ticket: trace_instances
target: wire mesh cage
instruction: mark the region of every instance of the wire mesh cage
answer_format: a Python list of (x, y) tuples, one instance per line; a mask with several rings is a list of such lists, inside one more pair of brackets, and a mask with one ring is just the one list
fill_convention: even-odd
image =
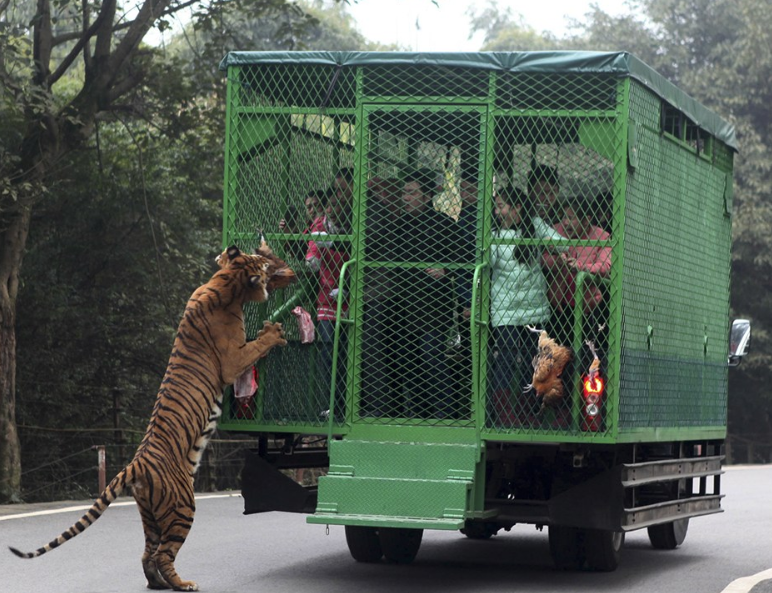
[[(259, 362), (256, 394), (229, 400), (222, 425), (225, 429), (316, 431), (329, 424), (339, 433), (360, 425), (475, 428), (503, 439), (611, 440), (659, 427), (713, 429), (726, 426), (726, 351), (733, 131), (628, 54), (557, 53), (551, 54), (468, 54), (232, 53), (222, 62), (228, 76), (224, 243), (255, 248), (261, 233), (303, 280), (248, 312), (248, 331), (253, 337), (265, 318), (284, 322), (289, 345)], [(296, 321), (306, 312), (314, 324), (313, 342)]]

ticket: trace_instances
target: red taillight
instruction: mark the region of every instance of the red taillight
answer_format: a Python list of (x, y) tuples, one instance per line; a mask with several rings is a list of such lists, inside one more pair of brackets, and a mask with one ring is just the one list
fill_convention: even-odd
[(585, 398), (593, 394), (598, 395), (602, 395), (605, 386), (605, 382), (602, 377), (597, 376), (593, 378), (589, 377), (589, 376), (585, 378), (584, 385), (584, 394)]
[(605, 382), (603, 378), (597, 375), (593, 377), (587, 375), (583, 382), (583, 395), (585, 400), (583, 414), (582, 430), (597, 432), (601, 430), (602, 423), (601, 408), (605, 386)]

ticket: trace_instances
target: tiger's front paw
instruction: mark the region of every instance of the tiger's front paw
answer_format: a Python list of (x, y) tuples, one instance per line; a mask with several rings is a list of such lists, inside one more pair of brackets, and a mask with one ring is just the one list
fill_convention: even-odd
[(277, 322), (264, 321), (263, 328), (258, 332), (257, 337), (261, 341), (266, 342), (272, 346), (278, 345), (283, 346), (288, 342), (284, 338), (284, 332), (282, 324)]

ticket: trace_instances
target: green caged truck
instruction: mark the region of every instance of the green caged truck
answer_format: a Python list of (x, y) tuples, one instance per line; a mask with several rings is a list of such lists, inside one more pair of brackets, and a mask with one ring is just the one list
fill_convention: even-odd
[[(551, 554), (558, 569), (611, 571), (617, 567), (626, 532), (646, 528), (653, 547), (670, 550), (682, 544), (691, 518), (721, 512), (722, 451), (726, 434), (728, 369), (747, 351), (750, 333), (748, 321), (729, 322), (729, 298), (733, 157), (736, 147), (734, 128), (629, 53), (571, 52), (491, 53), (231, 52), (221, 62), (227, 81), (223, 244), (251, 250), (263, 237), (302, 279), (247, 311), (247, 329), (253, 338), (265, 319), (283, 322), (288, 344), (257, 363), (248, 382), (227, 391), (220, 430), (249, 434), (256, 445), (247, 451), (241, 480), (246, 514), (274, 510), (306, 513), (311, 524), (343, 525), (351, 555), (359, 562), (413, 562), (425, 529), (456, 530), (473, 539), (486, 539), (519, 523), (547, 527)], [(315, 468), (310, 483), (297, 483), (290, 469)]]

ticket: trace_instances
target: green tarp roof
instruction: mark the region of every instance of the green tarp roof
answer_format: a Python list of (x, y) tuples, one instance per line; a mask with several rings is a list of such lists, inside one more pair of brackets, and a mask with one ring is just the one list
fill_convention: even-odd
[(686, 94), (642, 61), (627, 52), (554, 51), (538, 52), (479, 52), (459, 53), (441, 52), (431, 53), (409, 52), (283, 52), (229, 52), (220, 63), (220, 69), (226, 71), (228, 67), (261, 64), (304, 64), (346, 67), (388, 65), (418, 65), (459, 67), (530, 73), (604, 73), (635, 79), (682, 112), (701, 128), (707, 131), (732, 148), (737, 149), (735, 131), (733, 126)]

